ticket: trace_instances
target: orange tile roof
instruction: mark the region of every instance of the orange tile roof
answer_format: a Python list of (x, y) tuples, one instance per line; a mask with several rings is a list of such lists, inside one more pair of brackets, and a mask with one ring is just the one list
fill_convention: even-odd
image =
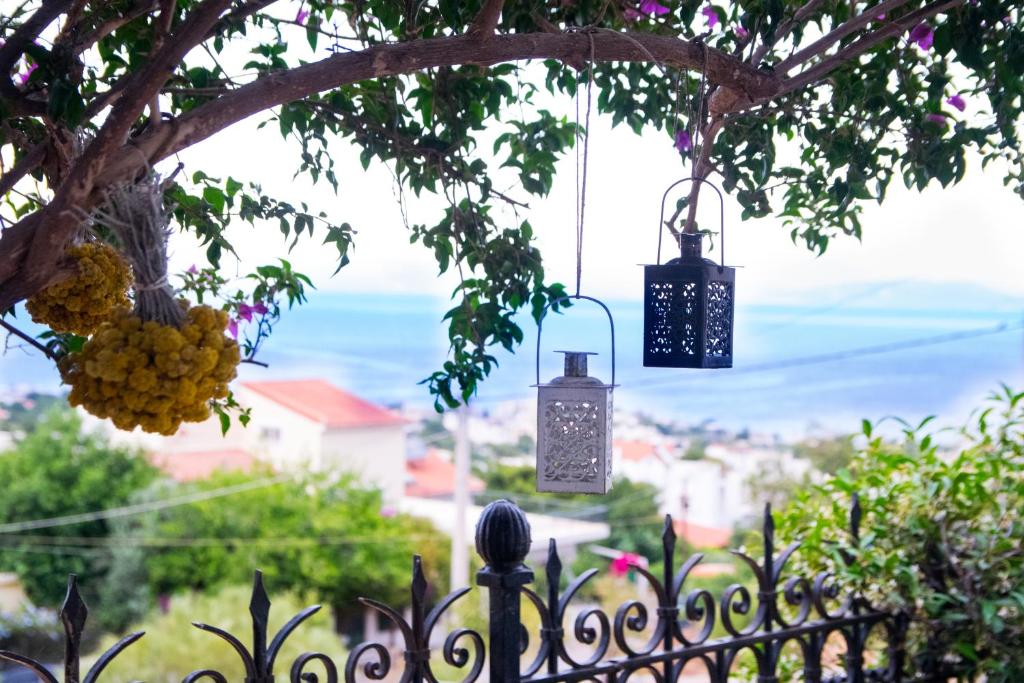
[(218, 471), (237, 471), (248, 472), (252, 470), (257, 461), (248, 453), (239, 449), (227, 449), (225, 450), (185, 452), (177, 453), (154, 453), (149, 456), (151, 462), (174, 480), (181, 482), (187, 482), (206, 478)]
[(684, 539), (695, 548), (724, 548), (728, 546), (731, 540), (732, 530), (704, 526), (676, 519), (673, 524), (677, 536)]
[(613, 448), (619, 449), (622, 458), (626, 460), (638, 461), (642, 461), (648, 458), (656, 456), (656, 446), (648, 442), (639, 440), (615, 440), (613, 443)]
[[(442, 457), (434, 450), (429, 450), (422, 458), (407, 460), (406, 465), (406, 472), (409, 480), (405, 489), (405, 496), (425, 498), (447, 496), (454, 494), (455, 480), (455, 467), (452, 462)], [(469, 487), (471, 493), (482, 492), (485, 487), (484, 482), (476, 477), (470, 476)]]
[(406, 422), (403, 418), (392, 412), (349, 393), (324, 380), (296, 380), (244, 382), (243, 386), (291, 411), (332, 428), (350, 428), (400, 425)]

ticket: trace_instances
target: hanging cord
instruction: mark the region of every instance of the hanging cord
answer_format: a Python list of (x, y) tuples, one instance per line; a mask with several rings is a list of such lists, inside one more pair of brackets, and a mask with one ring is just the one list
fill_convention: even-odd
[(589, 139), (592, 105), (592, 88), (594, 76), (595, 46), (593, 32), (587, 31), (590, 47), (586, 92), (587, 99), (584, 123), (582, 171), (581, 176), (579, 141), (580, 132), (579, 109), (579, 88), (577, 83), (575, 100), (576, 118), (576, 133), (577, 137), (576, 152), (576, 280), (575, 298), (579, 298), (581, 290), (583, 238), (584, 234), (587, 179), (589, 160)]

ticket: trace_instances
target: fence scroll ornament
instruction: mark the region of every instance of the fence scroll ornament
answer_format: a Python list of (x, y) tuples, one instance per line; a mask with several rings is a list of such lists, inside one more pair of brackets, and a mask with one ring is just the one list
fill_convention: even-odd
[[(361, 603), (385, 616), (402, 636), (401, 663), (393, 662), (396, 653), (381, 643), (367, 641), (352, 648), (342, 668), (329, 653), (306, 652), (292, 662), (286, 680), (296, 683), (378, 680), (437, 683), (439, 675), (435, 667), (445, 664), (445, 680), (535, 683), (641, 680), (668, 683), (685, 679), (721, 683), (752, 680), (739, 674), (737, 662), (743, 652), (756, 670), (756, 683), (783, 683), (792, 679), (811, 683), (899, 683), (904, 680), (905, 618), (873, 609), (859, 594), (843, 595), (829, 573), (789, 577), (785, 567), (800, 544), (794, 542), (778, 552), (770, 507), (765, 510), (762, 553), (759, 559), (737, 550), (733, 554), (752, 571), (756, 588), (733, 584), (717, 597), (703, 588), (687, 589), (687, 582), (705, 556), (697, 552), (677, 565), (677, 541), (670, 516), (665, 518), (660, 577), (640, 565), (632, 568), (653, 600), (630, 599), (609, 616), (600, 606), (574, 605), (582, 588), (599, 573), (594, 568), (581, 574), (561, 590), (563, 570), (555, 539), (549, 540), (544, 596), (528, 587), (535, 575), (524, 563), (531, 546), (530, 528), (524, 513), (511, 502), (500, 500), (486, 507), (478, 523), (476, 545), (485, 565), (476, 578), (489, 597), (488, 638), (469, 628), (453, 628), (443, 639), (438, 629), (445, 613), (471, 589), (456, 589), (427, 610), (428, 587), (419, 557), (414, 557), (408, 615), (373, 599), (362, 599)], [(224, 640), (238, 655), (245, 669), (245, 683), (272, 683), (281, 646), (320, 606), (313, 606), (297, 614), (268, 641), (268, 624), (271, 604), (260, 573), (256, 571), (249, 609), (252, 621), (251, 647), (219, 627), (195, 622), (196, 627)], [(102, 654), (83, 678), (79, 671), (80, 644), (88, 611), (72, 575), (60, 616), (65, 632), (64, 683), (93, 683), (119, 653), (143, 636), (141, 632), (128, 635)], [(59, 683), (48, 665), (15, 653), (0, 650), (0, 658), (33, 670), (44, 683)], [(217, 670), (200, 668), (187, 675), (182, 682), (228, 683), (229, 678)], [(825, 670), (826, 643), (835, 636), (846, 648), (838, 667)], [(535, 610), (541, 622), (538, 637), (529, 656), (531, 637), (522, 624), (522, 609)], [(865, 659), (869, 636), (877, 636), (885, 652), (881, 667)], [(780, 665), (784, 648), (799, 659), (799, 674), (784, 677)], [(850, 512), (850, 533), (854, 546), (859, 542), (860, 506), (855, 496)]]

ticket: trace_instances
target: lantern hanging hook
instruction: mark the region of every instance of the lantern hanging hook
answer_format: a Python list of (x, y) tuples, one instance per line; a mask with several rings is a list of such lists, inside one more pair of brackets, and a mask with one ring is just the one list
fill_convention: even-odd
[(598, 304), (604, 311), (608, 318), (610, 328), (611, 340), (611, 386), (615, 386), (616, 367), (615, 358), (615, 334), (614, 321), (610, 310), (602, 301), (589, 296), (577, 294), (569, 296), (563, 296), (549, 301), (545, 306), (538, 321), (537, 349), (536, 354), (536, 385), (540, 386), (540, 364), (541, 338), (544, 319), (551, 306), (566, 302), (570, 300), (587, 300)]
[(657, 259), (656, 264), (661, 265), (660, 258), (663, 234), (665, 227), (664, 220), (664, 210), (666, 201), (669, 194), (672, 190), (681, 184), (687, 182), (698, 182), (706, 184), (715, 191), (720, 201), (720, 262), (719, 269), (724, 268), (724, 198), (722, 193), (716, 185), (704, 178), (692, 176), (691, 177), (683, 178), (670, 185), (663, 194), (659, 216), (658, 244)]

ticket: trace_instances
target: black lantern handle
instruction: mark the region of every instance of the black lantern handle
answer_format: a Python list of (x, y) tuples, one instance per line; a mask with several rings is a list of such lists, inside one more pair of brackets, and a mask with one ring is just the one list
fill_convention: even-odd
[(550, 307), (556, 304), (568, 301), (571, 299), (577, 300), (582, 299), (596, 303), (603, 309), (607, 316), (609, 321), (611, 336), (611, 364), (612, 374), (611, 385), (615, 387), (615, 331), (613, 318), (607, 306), (602, 302), (595, 298), (578, 294), (560, 297), (549, 302), (545, 306), (539, 319), (538, 324), (537, 349), (536, 356), (536, 383), (540, 386), (540, 362), (541, 338), (543, 322)]
[(659, 217), (658, 243), (657, 264), (660, 265), (660, 253), (661, 249), (664, 225), (664, 213), (665, 203), (669, 194), (674, 188), (683, 183), (697, 181), (705, 184), (712, 188), (716, 193), (720, 201), (720, 265), (724, 268), (724, 199), (720, 190), (712, 183), (704, 178), (698, 177), (689, 177), (678, 180), (668, 187), (663, 195)]

